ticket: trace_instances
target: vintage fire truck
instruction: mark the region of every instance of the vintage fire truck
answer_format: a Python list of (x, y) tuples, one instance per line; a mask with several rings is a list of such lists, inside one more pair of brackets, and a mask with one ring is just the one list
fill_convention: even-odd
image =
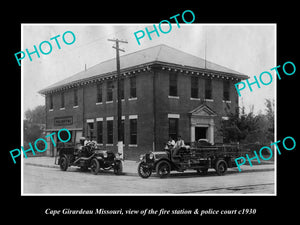
[(172, 149), (166, 148), (162, 151), (150, 152), (140, 156), (140, 162), (138, 166), (138, 172), (139, 176), (143, 178), (147, 178), (151, 176), (152, 172), (156, 172), (159, 178), (163, 178), (169, 176), (170, 172), (173, 171), (183, 172), (187, 170), (194, 170), (201, 174), (206, 174), (209, 168), (215, 169), (218, 175), (223, 175), (227, 172), (227, 168), (236, 167), (235, 158), (240, 157), (242, 154), (241, 150), (239, 149), (237, 145), (211, 145), (207, 140), (203, 140), (203, 139), (196, 142), (190, 144), (192, 145), (181, 148), (175, 157), (172, 153)]
[(89, 169), (92, 173), (96, 175), (101, 169), (106, 170), (113, 170), (116, 175), (120, 175), (123, 171), (122, 160), (119, 153), (115, 153), (111, 151), (107, 150), (100, 149), (97, 145), (92, 142), (84, 146), (79, 143), (75, 145), (72, 143), (61, 143), (58, 147), (58, 161), (57, 163), (62, 171), (66, 171), (70, 166), (76, 166), (80, 167), (83, 172)]

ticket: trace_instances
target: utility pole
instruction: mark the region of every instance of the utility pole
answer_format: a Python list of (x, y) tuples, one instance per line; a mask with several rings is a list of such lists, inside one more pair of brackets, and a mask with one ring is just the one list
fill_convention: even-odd
[(122, 160), (124, 158), (123, 145), (122, 125), (122, 110), (121, 91), (121, 85), (120, 78), (121, 80), (120, 73), (120, 62), (119, 51), (125, 52), (125, 50), (119, 48), (119, 42), (124, 43), (129, 43), (126, 41), (124, 41), (116, 39), (108, 39), (108, 41), (112, 41), (116, 43), (116, 46), (113, 46), (111, 47), (116, 49), (116, 56), (117, 74), (117, 97), (118, 101), (117, 108), (117, 115), (118, 133), (118, 152), (119, 154), (120, 152)]

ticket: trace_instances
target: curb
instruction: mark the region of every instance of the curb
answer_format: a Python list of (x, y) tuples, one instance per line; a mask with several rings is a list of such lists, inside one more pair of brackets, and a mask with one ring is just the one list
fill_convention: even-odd
[[(58, 169), (60, 168), (59, 165), (52, 164), (54, 165), (44, 164), (39, 163), (25, 162), (27, 163), (23, 163), (26, 165), (39, 167), (50, 168), (54, 168)], [(128, 175), (132, 176), (135, 175), (133, 176), (137, 175), (137, 172), (128, 171), (127, 173), (126, 171), (122, 173), (121, 176), (124, 175)]]
[(41, 164), (35, 163), (23, 163), (26, 165), (35, 166), (39, 167), (54, 168), (59, 168), (59, 165), (54, 165), (56, 164), (52, 165)]

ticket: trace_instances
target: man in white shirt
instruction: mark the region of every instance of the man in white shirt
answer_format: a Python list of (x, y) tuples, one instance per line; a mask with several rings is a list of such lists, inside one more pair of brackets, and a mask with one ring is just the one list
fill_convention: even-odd
[(178, 138), (173, 148), (173, 156), (177, 156), (179, 149), (185, 146), (184, 140), (180, 138), (182, 137), (179, 135), (178, 134)]

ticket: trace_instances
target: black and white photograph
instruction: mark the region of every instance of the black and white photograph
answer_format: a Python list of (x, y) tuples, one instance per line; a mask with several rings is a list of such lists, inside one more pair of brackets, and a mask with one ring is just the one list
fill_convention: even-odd
[(193, 7), (189, 4), (142, 2), (106, 2), (85, 2), (24, 3), (4, 6), (2, 38), (3, 60), (2, 89), (2, 148), (4, 156), (2, 173), (5, 177), (2, 182), (4, 201), (3, 219), (13, 222), (19, 217), (31, 223), (117, 223), (165, 223), (214, 223), (239, 223), (243, 222), (268, 223), (281, 219), (294, 221), (298, 212), (297, 202), (298, 152), (296, 143), (298, 130), (297, 101), (297, 18), (296, 5), (289, 2), (274, 3), (260, 2), (196, 2)]
[[(280, 153), (276, 144), (276, 109), (277, 99), (276, 76), (292, 75), (296, 67), (291, 61), (281, 62), (281, 68), (276, 60), (277, 48), (277, 27), (275, 23), (252, 24), (248, 23), (193, 23), (193, 11), (187, 10), (183, 16), (159, 22), (129, 24), (59, 24), (25, 23), (21, 25), (21, 50), (16, 56), (16, 66), (21, 65), (22, 93), (21, 115), (22, 127), (22, 154), (17, 150), (11, 153), (13, 160), (21, 156), (21, 195), (26, 196), (158, 196), (277, 196), (276, 159)], [(287, 149), (291, 149), (296, 142), (291, 136), (281, 141)]]

